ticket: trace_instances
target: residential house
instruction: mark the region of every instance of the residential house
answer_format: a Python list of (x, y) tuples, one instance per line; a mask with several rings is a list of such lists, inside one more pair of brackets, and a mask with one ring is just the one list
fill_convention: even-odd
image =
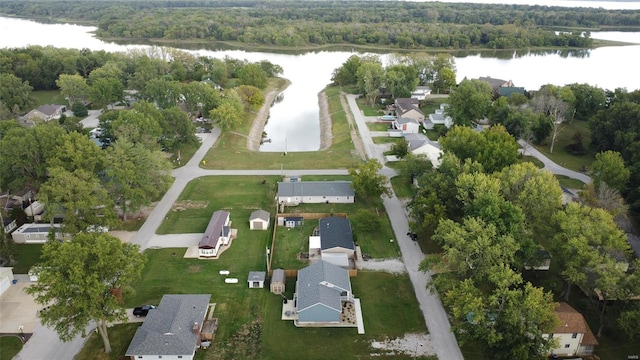
[(320, 219), (318, 228), (309, 239), (309, 255), (320, 255), (322, 260), (346, 268), (350, 267), (350, 260), (353, 260), (355, 255), (355, 244), (349, 219), (341, 217), (333, 216), (326, 218)]
[(58, 240), (67, 240), (71, 238), (69, 234), (63, 234), (60, 228), (60, 224), (40, 223), (25, 223), (13, 232), (11, 235), (15, 243), (24, 244), (43, 244), (48, 241), (49, 232), (54, 228), (54, 237)]
[(227, 245), (231, 239), (231, 228), (230, 213), (223, 210), (219, 210), (214, 212), (206, 229), (199, 243), (199, 256), (204, 258), (215, 257), (217, 256), (221, 246)]
[(249, 289), (250, 288), (264, 288), (264, 284), (266, 275), (266, 273), (262, 271), (251, 271), (248, 276), (248, 280), (247, 280)]
[[(488, 77), (480, 77), (478, 80), (488, 83), (491, 87), (493, 92), (493, 97), (497, 99), (500, 95), (500, 88), (516, 88), (511, 80), (506, 81), (506, 80), (499, 79)], [(523, 92), (524, 95), (524, 88), (522, 88)], [(516, 89), (512, 91), (517, 91)], [(507, 91), (504, 92), (507, 93)]]
[(445, 110), (448, 104), (444, 103), (440, 105), (440, 108), (435, 110), (434, 113), (429, 115), (428, 118), (423, 121), (423, 127), (428, 130), (433, 129), (435, 125), (442, 125), (450, 129), (453, 125), (453, 119), (449, 116), (445, 114)]
[(430, 140), (423, 134), (418, 133), (416, 134), (405, 134), (404, 137), (408, 144), (410, 150), (412, 154), (417, 155), (425, 155), (431, 162), (434, 168), (438, 168), (441, 162), (440, 158), (442, 154), (442, 150), (438, 147), (432, 144)]
[(268, 230), (270, 222), (270, 213), (264, 210), (260, 209), (252, 212), (249, 220), (250, 230)]
[(147, 315), (142, 326), (138, 328), (125, 354), (130, 360), (141, 359), (175, 359), (192, 360), (202, 340), (201, 334), (202, 326), (205, 320), (211, 295), (207, 294), (199, 294), (197, 295), (164, 295), (158, 307)]
[(351, 181), (299, 181), (295, 182), (279, 182), (277, 196), (278, 203), (293, 206), (303, 203), (354, 203), (355, 193), (351, 186)]
[(409, 98), (396, 98), (394, 105), (395, 105), (396, 117), (400, 118), (404, 117), (414, 119), (419, 123), (424, 121), (425, 117), (424, 113), (420, 110), (419, 105), (419, 101), (415, 99)]
[(393, 127), (398, 130), (399, 130), (403, 133), (401, 134), (418, 133), (419, 131), (420, 123), (416, 120), (412, 118), (406, 117), (402, 117), (394, 120), (393, 123)]
[(566, 303), (562, 302), (555, 308), (555, 313), (560, 323), (551, 334), (543, 334), (551, 338), (557, 339), (558, 346), (552, 349), (551, 354), (561, 356), (580, 356), (593, 354), (595, 346), (599, 344), (582, 314), (577, 311)]
[(347, 270), (325, 261), (321, 261), (299, 270), (294, 297), (294, 301), (298, 318), (296, 324), (299, 325), (327, 325), (340, 323), (340, 316), (343, 310), (343, 302), (354, 302), (349, 275)]
[(416, 100), (421, 101), (425, 100), (427, 96), (431, 94), (431, 90), (430, 87), (426, 86), (417, 86), (416, 90), (412, 92), (411, 97), (411, 98)]
[(281, 294), (285, 292), (286, 277), (283, 269), (275, 269), (272, 274), (270, 282), (270, 289), (271, 293), (277, 294)]
[(53, 119), (59, 119), (66, 110), (66, 105), (46, 104), (47, 105), (42, 105), (37, 108), (32, 110), (23, 116), (23, 119), (30, 121), (39, 120), (47, 122)]
[(5, 291), (9, 289), (14, 280), (14, 278), (13, 274), (12, 267), (0, 267), (0, 295), (2, 295)]

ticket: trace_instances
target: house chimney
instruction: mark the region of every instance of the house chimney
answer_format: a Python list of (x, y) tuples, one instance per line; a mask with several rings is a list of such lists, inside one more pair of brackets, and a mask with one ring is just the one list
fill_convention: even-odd
[(199, 331), (199, 329), (198, 322), (195, 322), (192, 329), (193, 333), (197, 334)]

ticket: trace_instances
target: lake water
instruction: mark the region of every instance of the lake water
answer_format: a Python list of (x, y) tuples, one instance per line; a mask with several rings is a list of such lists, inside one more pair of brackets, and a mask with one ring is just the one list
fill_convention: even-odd
[[(457, 70), (457, 80), (487, 76), (513, 81), (516, 86), (523, 86), (528, 89), (536, 89), (545, 84), (563, 85), (577, 82), (595, 85), (606, 89), (623, 88), (634, 90), (640, 87), (640, 73), (637, 69), (637, 62), (640, 57), (640, 45), (597, 48), (592, 50), (535, 52), (531, 51), (469, 51), (454, 53)], [(282, 101), (273, 105), (265, 131), (272, 142), (261, 145), (260, 151), (316, 151), (320, 145), (318, 94), (330, 81), (333, 70), (341, 65), (347, 58), (356, 53), (347, 51), (318, 51), (301, 54), (284, 54), (236, 50), (192, 49), (186, 50), (199, 55), (221, 58), (227, 56), (254, 61), (265, 59), (280, 65), (284, 70), (283, 76), (291, 81), (291, 85), (281, 95)], [(42, 24), (27, 20), (0, 17), (0, 48), (35, 45), (120, 52), (135, 48), (148, 48), (148, 45), (107, 43), (92, 36), (93, 27), (65, 24)], [(640, 33), (594, 32), (592, 38), (630, 42), (640, 44)]]

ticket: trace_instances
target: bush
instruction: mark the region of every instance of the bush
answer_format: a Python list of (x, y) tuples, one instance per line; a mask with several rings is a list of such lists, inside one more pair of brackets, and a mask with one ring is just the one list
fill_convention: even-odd
[(87, 107), (83, 104), (79, 102), (76, 102), (72, 107), (72, 111), (76, 117), (84, 117), (88, 116), (88, 111)]

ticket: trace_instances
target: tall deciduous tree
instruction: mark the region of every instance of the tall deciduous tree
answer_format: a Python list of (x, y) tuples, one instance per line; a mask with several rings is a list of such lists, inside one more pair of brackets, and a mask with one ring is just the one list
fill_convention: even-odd
[(172, 180), (170, 173), (171, 165), (161, 151), (150, 150), (141, 144), (135, 144), (123, 139), (118, 139), (107, 151), (105, 171), (107, 181), (106, 186), (112, 197), (122, 210), (125, 222), (129, 212), (135, 211), (148, 204), (167, 190)]
[(376, 198), (381, 196), (390, 194), (390, 190), (387, 186), (387, 178), (379, 173), (383, 166), (375, 159), (369, 159), (367, 162), (361, 163), (358, 167), (349, 169), (349, 173), (352, 178), (352, 185), (357, 195), (363, 197), (367, 202), (372, 197)]
[(77, 170), (70, 172), (60, 167), (49, 168), (49, 179), (42, 185), (38, 194), (38, 199), (46, 205), (47, 220), (53, 223), (54, 217), (62, 215), (63, 219), (62, 223), (64, 232), (72, 235), (85, 231), (90, 228), (113, 226), (118, 223), (113, 202), (96, 176), (84, 170)]
[(53, 327), (63, 341), (69, 341), (79, 334), (83, 334), (90, 321), (95, 321), (98, 326), (98, 331), (104, 343), (105, 353), (111, 353), (111, 346), (107, 330), (109, 323), (126, 320), (127, 316), (118, 294), (139, 277), (146, 261), (145, 255), (139, 252), (139, 246), (124, 242), (110, 235), (98, 233), (80, 233), (68, 242), (49, 242), (44, 245), (40, 264), (39, 281), (27, 288), (26, 292), (34, 296), (37, 303), (47, 306), (40, 313), (40, 317), (45, 325)]
[(433, 91), (437, 93), (447, 93), (451, 91), (456, 85), (456, 75), (455, 70), (450, 67), (446, 66), (437, 71), (435, 78), (432, 85), (433, 87)]
[(124, 96), (124, 87), (121, 81), (115, 78), (100, 78), (92, 82), (89, 88), (89, 98), (95, 106), (96, 105), (105, 108), (112, 104), (123, 100)]
[(335, 84), (340, 86), (356, 84), (357, 82), (357, 71), (362, 63), (362, 59), (356, 55), (351, 55), (342, 65), (342, 66), (334, 70), (331, 79)]
[(87, 100), (89, 96), (89, 87), (87, 84), (86, 79), (81, 76), (76, 74), (72, 75), (66, 74), (61, 74), (56, 82), (56, 84), (59, 88), (61, 92), (69, 102), (69, 106), (72, 107), (77, 102), (83, 102)]
[(247, 85), (239, 85), (235, 90), (242, 100), (242, 104), (243, 103), (246, 110), (250, 110), (257, 109), (264, 104), (265, 98), (262, 92), (259, 88), (253, 86)]
[(415, 90), (419, 82), (417, 69), (412, 66), (400, 65), (389, 66), (386, 70), (385, 83), (387, 88), (391, 93), (394, 98), (403, 98), (410, 97), (412, 92)]
[(257, 64), (246, 64), (239, 69), (238, 74), (240, 84), (245, 85), (253, 86), (260, 89), (265, 89), (268, 83), (268, 79), (267, 75), (263, 69)]
[(464, 79), (450, 95), (448, 101), (449, 106), (446, 108), (445, 113), (452, 117), (454, 124), (462, 126), (472, 126), (472, 124), (484, 118), (488, 115), (493, 94), (492, 88), (488, 83), (474, 79), (470, 80)]
[[(23, 82), (21, 79), (12, 74), (4, 73), (0, 73), (0, 106), (2, 106), (2, 111), (16, 116), (28, 110), (28, 109), (34, 102), (32, 96), (32, 92), (33, 88), (30, 86), (28, 81)], [(5, 120), (3, 116), (0, 120)]]
[(363, 94), (370, 106), (374, 106), (379, 95), (381, 86), (382, 86), (384, 78), (384, 71), (380, 62), (378, 61), (366, 61), (361, 64), (356, 73), (358, 87)]
[(596, 160), (591, 164), (591, 176), (597, 191), (602, 183), (604, 183), (611, 188), (622, 192), (625, 189), (630, 177), (630, 173), (629, 169), (625, 167), (624, 161), (619, 153), (614, 151), (606, 151), (596, 154)]

